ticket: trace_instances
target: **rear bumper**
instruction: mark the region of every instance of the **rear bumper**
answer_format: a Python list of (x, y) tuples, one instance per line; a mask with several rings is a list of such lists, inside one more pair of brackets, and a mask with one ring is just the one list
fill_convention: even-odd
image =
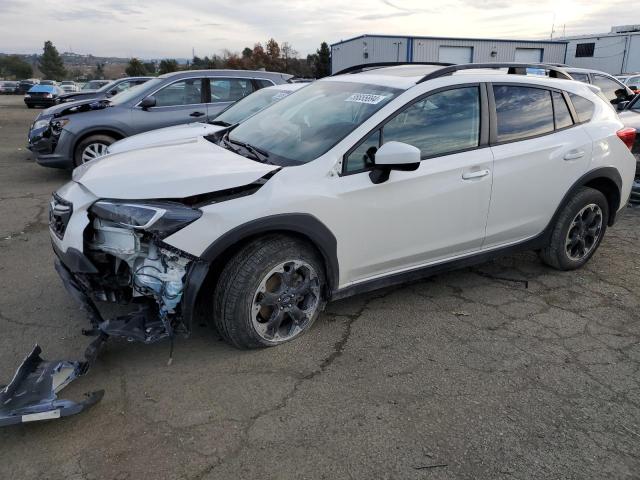
[(37, 106), (50, 107), (56, 105), (58, 102), (56, 98), (36, 98), (30, 97), (32, 98), (25, 98), (24, 101), (27, 106)]

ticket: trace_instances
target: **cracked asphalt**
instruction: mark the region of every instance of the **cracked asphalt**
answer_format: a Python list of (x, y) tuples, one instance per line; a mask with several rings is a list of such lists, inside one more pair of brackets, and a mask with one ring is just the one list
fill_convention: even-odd
[[(237, 351), (223, 343), (207, 329), (199, 326), (190, 339), (177, 341), (173, 365), (167, 366), (169, 344), (147, 345), (111, 343), (90, 373), (63, 390), (65, 398), (79, 399), (83, 392), (106, 389), (104, 400), (86, 413), (64, 419), (0, 429), (0, 476), (9, 479), (290, 479), (640, 479), (640, 209), (627, 209), (589, 264), (578, 272), (559, 273), (541, 265), (534, 253), (524, 253), (403, 286), (332, 303), (307, 335), (293, 343), (261, 351)], [(6, 382), (36, 341), (42, 345), (45, 359), (78, 359), (89, 341), (79, 331), (88, 324), (56, 276), (47, 230), (46, 204), (51, 192), (70, 178), (68, 173), (35, 166), (24, 146), (27, 129), (37, 112), (25, 108), (20, 97), (0, 97), (0, 383)]]

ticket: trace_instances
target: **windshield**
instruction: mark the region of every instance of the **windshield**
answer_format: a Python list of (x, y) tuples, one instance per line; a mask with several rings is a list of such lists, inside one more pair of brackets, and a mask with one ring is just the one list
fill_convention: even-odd
[(360, 83), (329, 81), (321, 81), (301, 89), (243, 122), (230, 133), (229, 138), (232, 142), (248, 144), (268, 154), (270, 162), (281, 165), (293, 165), (310, 162), (325, 153), (377, 111), (403, 91), (393, 88)]
[(242, 99), (225, 110), (214, 119), (218, 122), (223, 122), (229, 125), (233, 125), (242, 121), (254, 114), (262, 110), (268, 106), (288, 96), (292, 91), (269, 88), (259, 90)]
[(137, 97), (146, 91), (151, 91), (164, 81), (159, 78), (154, 78), (143, 83), (132, 87), (117, 94), (110, 98), (111, 103), (117, 105), (126, 103)]

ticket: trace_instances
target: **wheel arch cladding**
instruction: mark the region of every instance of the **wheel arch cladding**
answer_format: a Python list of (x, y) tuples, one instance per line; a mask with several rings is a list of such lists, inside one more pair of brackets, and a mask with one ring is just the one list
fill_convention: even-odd
[[(193, 285), (188, 285), (186, 290), (191, 290), (190, 297), (194, 303), (198, 303), (196, 297), (200, 297), (199, 293), (210, 289), (205, 287), (214, 287), (221, 270), (234, 253), (248, 242), (267, 234), (277, 233), (294, 236), (307, 242), (319, 252), (323, 260), (328, 286), (326, 294), (328, 300), (339, 285), (339, 267), (337, 255), (337, 240), (329, 228), (313, 215), (300, 213), (274, 215), (251, 221), (234, 228), (213, 242), (203, 253), (200, 258), (205, 274), (196, 275), (197, 279)], [(195, 305), (190, 308), (192, 314), (195, 309)]]
[(609, 213), (608, 226), (612, 226), (615, 222), (617, 212), (621, 206), (622, 179), (618, 170), (612, 167), (602, 167), (591, 171), (582, 176), (570, 191), (573, 194), (578, 187), (588, 187), (600, 191), (604, 195), (607, 200), (609, 208)]

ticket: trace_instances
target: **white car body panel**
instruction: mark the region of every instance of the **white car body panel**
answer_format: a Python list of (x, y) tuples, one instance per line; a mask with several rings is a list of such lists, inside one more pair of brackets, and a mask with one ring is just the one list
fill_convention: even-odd
[(74, 180), (82, 185), (99, 198), (129, 199), (180, 198), (242, 186), (252, 182), (278, 167), (256, 162), (222, 148), (201, 137), (164, 146), (160, 146), (118, 154), (108, 155), (77, 168), (74, 172)]
[[(614, 166), (622, 176), (622, 196), (629, 196), (636, 160), (615, 133), (622, 125), (611, 108), (596, 97), (586, 85), (571, 81), (510, 75), (509, 82), (560, 88), (595, 100), (597, 108), (592, 121), (540, 137), (423, 160), (418, 170), (411, 172), (392, 171), (388, 182), (374, 185), (366, 172), (340, 176), (343, 155), (377, 125), (414, 98), (439, 87), (480, 82), (505, 82), (505, 75), (489, 71), (481, 74), (466, 72), (415, 84), (415, 78), (356, 73), (319, 81), (367, 82), (398, 87), (414, 85), (391, 101), (318, 159), (300, 166), (283, 168), (254, 194), (202, 207), (203, 217), (166, 238), (164, 242), (197, 257), (222, 235), (245, 223), (277, 214), (300, 213), (312, 215), (322, 222), (338, 240), (339, 288), (384, 276), (500, 248), (537, 235), (545, 228), (566, 192), (581, 175), (600, 166)], [(132, 199), (177, 198), (249, 184), (278, 167), (249, 160), (200, 138), (110, 155), (79, 168), (73, 178), (91, 193), (71, 187), (61, 190), (61, 195), (74, 203), (86, 204), (89, 197)], [(464, 172), (489, 169), (487, 176), (465, 181), (461, 178)], [(583, 148), (586, 154), (574, 161), (564, 161), (564, 154)], [(65, 236), (82, 237), (78, 233), (82, 220), (77, 220)], [(75, 240), (62, 246), (79, 243)]]
[(194, 139), (200, 136), (210, 135), (225, 128), (223, 127), (200, 122), (185, 124), (162, 128), (124, 138), (114, 143), (108, 147), (109, 154), (113, 154), (155, 146), (167, 145), (186, 140)]

